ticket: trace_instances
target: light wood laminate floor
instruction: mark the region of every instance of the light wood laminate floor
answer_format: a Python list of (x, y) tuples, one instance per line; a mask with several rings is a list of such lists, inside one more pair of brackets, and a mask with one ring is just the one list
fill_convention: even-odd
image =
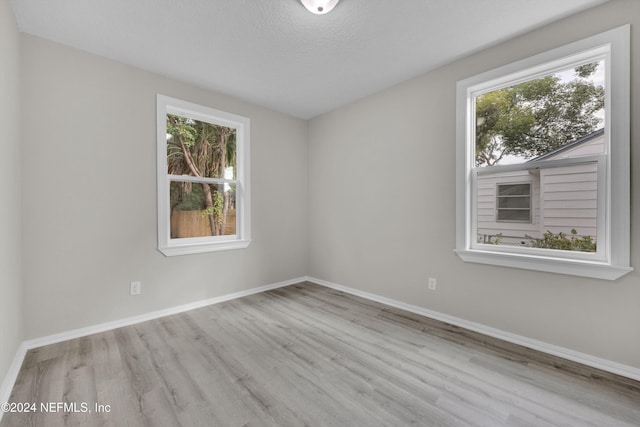
[[(29, 351), (12, 392), (11, 402), (36, 402), (36, 413), (5, 413), (0, 426), (295, 426), (614, 426), (640, 426), (640, 388), (637, 382), (594, 371), (455, 327), (314, 284), (304, 283)], [(76, 404), (76, 411), (42, 412), (41, 402)], [(96, 404), (101, 406), (110, 412), (96, 412)]]

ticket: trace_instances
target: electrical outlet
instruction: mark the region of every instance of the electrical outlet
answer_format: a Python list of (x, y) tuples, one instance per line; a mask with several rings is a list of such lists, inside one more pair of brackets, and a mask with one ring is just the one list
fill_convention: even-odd
[(130, 284), (130, 296), (142, 294), (141, 293), (141, 282), (139, 281), (132, 281)]
[(437, 289), (437, 283), (436, 278), (428, 278), (428, 289), (434, 291)]

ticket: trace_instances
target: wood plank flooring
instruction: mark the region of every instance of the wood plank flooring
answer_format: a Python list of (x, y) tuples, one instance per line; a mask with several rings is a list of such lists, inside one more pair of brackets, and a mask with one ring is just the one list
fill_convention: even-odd
[(390, 307), (309, 283), (303, 283), (123, 328), (28, 351), (11, 396), (11, 403), (36, 403), (35, 413), (5, 413), (0, 426), (404, 426), (640, 426), (640, 383), (600, 372)]

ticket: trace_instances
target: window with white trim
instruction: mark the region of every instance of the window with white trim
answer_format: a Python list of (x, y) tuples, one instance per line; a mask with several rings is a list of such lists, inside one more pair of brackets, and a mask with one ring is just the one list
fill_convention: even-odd
[(249, 144), (250, 132), (250, 123), (248, 118), (158, 94), (157, 99), (158, 238), (158, 249), (166, 256), (245, 248), (250, 242)]
[(631, 271), (629, 251), (630, 223), (629, 105), (630, 79), (629, 26), (624, 26), (458, 82), (457, 89), (457, 173), (456, 253), (465, 261), (614, 280)]
[(513, 222), (523, 222), (527, 223), (531, 222), (531, 183), (520, 183), (516, 184), (497, 184), (496, 221)]

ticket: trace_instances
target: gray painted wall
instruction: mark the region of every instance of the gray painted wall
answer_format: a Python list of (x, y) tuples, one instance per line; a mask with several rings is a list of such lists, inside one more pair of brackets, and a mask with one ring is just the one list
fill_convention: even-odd
[[(24, 272), (26, 335), (28, 339), (88, 326), (240, 291), (306, 275), (308, 239), (307, 184), (307, 122), (169, 79), (29, 35), (22, 35), (22, 78), (23, 206), (25, 267)], [(157, 251), (156, 182), (156, 92), (248, 117), (251, 121), (252, 242), (248, 249), (167, 258)], [(133, 298), (127, 294), (131, 280), (142, 281), (142, 295)]]
[[(309, 274), (318, 278), (377, 294), (559, 346), (640, 368), (640, 226), (640, 174), (634, 166), (640, 165), (640, 123), (637, 119), (640, 108), (640, 3), (636, 0), (614, 0), (605, 4), (491, 48), (312, 120), (309, 133), (310, 259)], [(456, 84), (459, 80), (627, 23), (632, 23), (632, 133), (632, 264), (637, 270), (614, 282), (466, 263), (455, 256), (455, 106)], [(427, 291), (428, 276), (438, 278), (438, 291)]]
[(14, 15), (8, 0), (0, 0), (0, 130), (0, 197), (1, 202), (0, 215), (0, 385), (13, 360), (19, 345), (23, 338), (23, 330), (21, 272), (21, 230), (20, 209), (21, 199), (20, 176), (21, 165), (20, 156), (20, 71), (19, 67), (20, 47), (20, 38)]

